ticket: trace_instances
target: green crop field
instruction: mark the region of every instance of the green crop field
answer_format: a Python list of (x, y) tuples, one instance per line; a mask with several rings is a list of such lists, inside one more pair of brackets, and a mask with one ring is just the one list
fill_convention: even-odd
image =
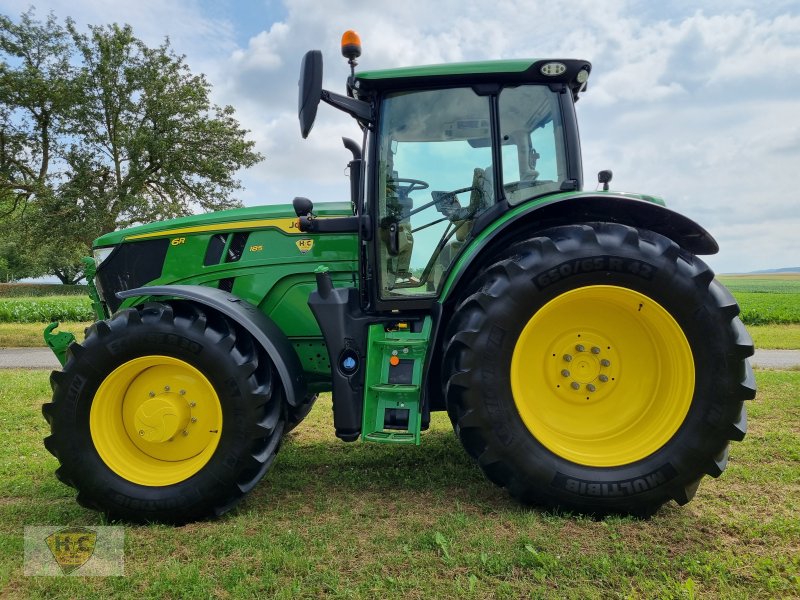
[(0, 323), (30, 323), (56, 321), (91, 321), (94, 317), (89, 296), (75, 296), (16, 297), (0, 299)]
[(756, 275), (720, 276), (719, 280), (731, 291), (739, 303), (742, 310), (741, 317), (745, 323), (751, 325), (800, 323), (800, 274), (785, 274), (781, 275)]
[(271, 471), (241, 506), (220, 520), (177, 527), (125, 525), (125, 577), (28, 577), (23, 575), (23, 532), (26, 525), (100, 525), (102, 517), (77, 505), (74, 491), (58, 482), (52, 473), (58, 464), (41, 443), (48, 430), (39, 410), (50, 394), (46, 371), (3, 371), (0, 387), (0, 426), (5, 441), (0, 446), (0, 595), (4, 598), (208, 598), (570, 598), (797, 598), (800, 588), (800, 372), (758, 371), (758, 398), (749, 403), (750, 430), (744, 442), (732, 445), (729, 467), (720, 479), (705, 478), (694, 501), (682, 508), (669, 503), (650, 520), (617, 517), (597, 520), (522, 507), (486, 480), (466, 456), (442, 413), (437, 414), (420, 447), (341, 443), (332, 436), (330, 399), (324, 395), (303, 425), (287, 437)]

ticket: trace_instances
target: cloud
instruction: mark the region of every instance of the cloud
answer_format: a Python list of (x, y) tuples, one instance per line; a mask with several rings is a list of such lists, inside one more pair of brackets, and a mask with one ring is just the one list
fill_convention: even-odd
[[(262, 6), (278, 19), (265, 23), (262, 30), (237, 22), (237, 2), (228, 3), (230, 14), (220, 20), (221, 8), (215, 7), (213, 19), (201, 0), (154, 0), (109, 4), (101, 0), (55, 0), (38, 4), (41, 16), (52, 7), (60, 17), (70, 14), (80, 22), (131, 22), (137, 34), (153, 45), (168, 34), (177, 52), (185, 53), (192, 69), (205, 72), (214, 87), (215, 102), (232, 105), (267, 160), (240, 175), (247, 189), (240, 195), (248, 204), (290, 201), (294, 195), (306, 195), (317, 201), (348, 199), (349, 187), (341, 172), (349, 157), (339, 141), (342, 135), (360, 139), (361, 132), (350, 119), (323, 104), (310, 139), (301, 140), (296, 115), (298, 70), (302, 54), (311, 47), (324, 51), (326, 88), (341, 92), (349, 70), (337, 47), (342, 31), (353, 27), (361, 34), (364, 51), (359, 70), (454, 61), (547, 56), (586, 58), (594, 63), (588, 91), (578, 104), (587, 188), (592, 188), (596, 171), (610, 167), (615, 173), (613, 188), (662, 195), (670, 206), (696, 219), (718, 237), (723, 251), (709, 261), (720, 272), (789, 265), (800, 261), (796, 239), (799, 202), (795, 175), (800, 147), (798, 117), (800, 90), (800, 9), (796, 2), (776, 1), (756, 4), (742, 0), (656, 3), (643, 0), (578, 1), (556, 5), (542, 0), (458, 0), (389, 2), (384, 0), (285, 0), (281, 8)], [(13, 15), (25, 10), (30, 0), (0, 0), (0, 10)], [(242, 30), (256, 33), (242, 40)]]

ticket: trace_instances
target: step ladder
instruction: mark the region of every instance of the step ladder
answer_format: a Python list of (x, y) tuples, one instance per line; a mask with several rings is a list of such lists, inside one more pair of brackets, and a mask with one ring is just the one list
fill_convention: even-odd
[(411, 444), (419, 445), (422, 414), (420, 409), (421, 389), (424, 364), (430, 342), (431, 318), (426, 316), (422, 321), (413, 322), (401, 321), (388, 327), (383, 324), (370, 325), (368, 336), (367, 365), (362, 430), (362, 440), (382, 443)]

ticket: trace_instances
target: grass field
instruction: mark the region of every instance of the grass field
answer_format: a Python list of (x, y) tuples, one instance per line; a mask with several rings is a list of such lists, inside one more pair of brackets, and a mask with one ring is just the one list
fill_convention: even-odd
[(0, 380), (0, 426), (5, 440), (0, 448), (0, 597), (172, 598), (185, 597), (370, 598), (764, 598), (800, 597), (800, 372), (760, 371), (758, 398), (749, 404), (750, 430), (745, 442), (733, 444), (729, 468), (719, 480), (705, 479), (694, 501), (683, 508), (668, 504), (651, 521), (615, 518), (598, 521), (520, 507), (486, 480), (464, 454), (443, 414), (438, 413), (421, 447), (345, 444), (332, 437), (329, 399), (323, 398), (298, 430), (288, 437), (272, 470), (238, 510), (218, 521), (173, 528), (161, 526), (126, 526), (126, 576), (114, 578), (31, 578), (22, 575), (22, 534), (24, 525), (100, 525), (101, 517), (76, 505), (73, 491), (58, 482), (52, 473), (57, 464), (40, 442), (47, 429), (39, 408), (49, 397), (47, 373), (40, 371), (4, 371)]

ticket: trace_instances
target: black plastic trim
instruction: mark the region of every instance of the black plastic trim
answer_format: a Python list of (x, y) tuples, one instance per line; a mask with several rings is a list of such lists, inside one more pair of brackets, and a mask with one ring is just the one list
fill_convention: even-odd
[(306, 399), (307, 387), (301, 363), (290, 341), (280, 328), (268, 317), (258, 310), (256, 306), (229, 293), (215, 288), (193, 285), (168, 285), (137, 288), (118, 293), (117, 296), (122, 299), (136, 297), (148, 298), (163, 297), (194, 301), (213, 309), (230, 318), (247, 330), (262, 346), (272, 360), (281, 379), (288, 404), (293, 407), (299, 406)]
[(582, 190), (584, 183), (579, 127), (573, 97), (569, 94), (564, 93), (559, 95), (561, 108), (561, 117), (564, 134), (565, 151), (567, 162), (567, 179), (576, 181), (574, 190)]
[(119, 244), (97, 269), (96, 280), (99, 293), (111, 312), (115, 312), (121, 304), (115, 294), (128, 289), (142, 286), (149, 282), (157, 279), (162, 275), (163, 267), (170, 245), (168, 238), (139, 241)]

